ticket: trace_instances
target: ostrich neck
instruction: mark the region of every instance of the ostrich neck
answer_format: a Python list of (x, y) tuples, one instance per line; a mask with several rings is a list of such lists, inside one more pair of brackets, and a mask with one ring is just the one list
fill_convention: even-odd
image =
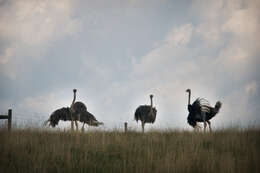
[(154, 115), (153, 112), (153, 101), (151, 97), (151, 102), (149, 115), (153, 116)]
[(74, 105), (76, 97), (76, 93), (74, 91), (74, 97), (73, 98), (72, 105)]
[(190, 100), (191, 92), (188, 92), (188, 105), (190, 105)]

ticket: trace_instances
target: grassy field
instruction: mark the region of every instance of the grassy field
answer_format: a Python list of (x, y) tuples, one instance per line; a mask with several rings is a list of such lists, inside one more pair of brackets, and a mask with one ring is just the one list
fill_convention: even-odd
[(221, 130), (211, 133), (198, 133), (183, 131), (151, 131), (144, 134), (133, 132), (124, 133), (116, 131), (108, 132), (101, 132), (103, 131), (81, 133), (59, 132), (50, 132), (36, 129), (18, 130), (14, 130), (10, 133), (2, 129), (0, 133), (0, 173), (17, 173), (22, 172), (26, 173), (35, 172), (39, 173), (42, 172), (102, 172), (121, 172), (157, 172), (199, 172), (203, 173), (226, 172), (234, 173), (245, 172), (260, 172), (260, 129), (255, 129), (239, 130), (235, 129)]

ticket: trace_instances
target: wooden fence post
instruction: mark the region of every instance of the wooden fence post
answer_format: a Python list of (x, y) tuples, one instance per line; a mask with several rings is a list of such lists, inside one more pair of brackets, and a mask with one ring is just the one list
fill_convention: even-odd
[(127, 122), (124, 123), (125, 132), (127, 132)]
[(8, 131), (11, 131), (12, 121), (12, 109), (9, 109), (8, 112)]
[(8, 115), (0, 115), (0, 119), (7, 119), (8, 121), (8, 131), (11, 131), (12, 119), (12, 109), (9, 109), (8, 111)]

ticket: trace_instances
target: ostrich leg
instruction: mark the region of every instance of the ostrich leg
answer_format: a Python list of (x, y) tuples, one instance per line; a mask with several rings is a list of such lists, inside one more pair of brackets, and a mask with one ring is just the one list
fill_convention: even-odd
[(71, 130), (74, 131), (74, 123), (72, 118), (71, 121)]
[(78, 123), (76, 119), (75, 119), (76, 131), (78, 131)]
[(83, 125), (81, 129), (82, 132), (84, 132), (84, 127), (85, 123), (83, 123)]
[(78, 131), (78, 124), (77, 119), (80, 123), (80, 119), (81, 115), (79, 112), (78, 117), (79, 118), (75, 117), (75, 118), (76, 131)]
[(206, 132), (207, 123), (204, 121), (204, 132)]
[(206, 132), (207, 123), (206, 122), (206, 114), (203, 110), (201, 113), (201, 115), (203, 120), (204, 126), (204, 132)]
[(72, 113), (71, 114), (71, 130), (74, 131), (74, 117)]
[(208, 119), (207, 124), (208, 122), (210, 132), (212, 132), (211, 125), (211, 123)]
[(200, 132), (198, 131), (202, 128), (196, 123), (195, 127), (194, 125), (194, 131), (196, 132)]
[[(78, 130), (78, 124), (77, 120), (80, 122), (81, 113), (79, 113), (78, 115), (78, 119), (77, 116), (75, 121), (76, 127), (77, 132)], [(83, 124), (83, 126), (84, 126), (84, 125)]]
[(143, 120), (142, 122), (142, 133), (144, 133), (144, 124), (145, 124)]
[[(76, 96), (76, 94), (77, 90), (75, 89), (73, 89), (73, 94), (74, 94), (72, 103), (70, 107), (71, 122), (71, 129), (74, 130), (74, 125), (73, 120), (74, 122), (74, 115), (75, 117), (74, 112), (75, 112), (74, 107)], [(76, 125), (77, 127), (77, 124)]]

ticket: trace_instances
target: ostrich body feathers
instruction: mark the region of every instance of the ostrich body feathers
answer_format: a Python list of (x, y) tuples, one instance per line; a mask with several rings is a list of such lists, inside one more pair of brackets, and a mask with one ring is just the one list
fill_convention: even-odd
[(151, 106), (147, 105), (142, 105), (138, 107), (135, 112), (135, 119), (136, 121), (140, 120), (146, 123), (154, 123), (156, 118), (157, 111), (156, 108), (153, 107), (152, 110), (152, 114), (151, 111)]
[[(49, 123), (53, 127), (54, 127), (58, 124), (60, 120), (67, 121), (71, 121), (71, 115), (70, 108), (68, 107), (63, 107), (63, 108), (56, 110), (51, 114), (49, 120), (45, 123)], [(75, 117), (78, 121), (78, 116), (80, 113), (80, 122), (85, 123), (91, 126), (97, 126), (103, 124), (102, 122), (97, 121), (94, 115), (87, 111), (83, 111), (81, 112), (77, 112), (76, 117)], [(75, 104), (80, 107), (82, 108), (81, 110), (87, 110), (81, 105), (83, 104), (76, 104), (81, 102), (76, 102)], [(77, 109), (79, 110), (81, 109)]]
[(202, 116), (202, 112), (206, 113), (205, 114), (205, 121), (207, 121), (214, 117), (218, 112), (219, 111), (215, 108), (210, 106), (209, 102), (206, 99), (202, 98), (197, 98), (193, 103), (192, 105), (188, 105), (188, 108), (189, 114), (187, 119), (189, 124), (194, 127), (196, 124), (196, 122), (204, 122), (204, 117)]
[(76, 114), (87, 111), (87, 108), (85, 104), (81, 102), (75, 102), (73, 106), (73, 110), (74, 112), (72, 113), (76, 113)]

